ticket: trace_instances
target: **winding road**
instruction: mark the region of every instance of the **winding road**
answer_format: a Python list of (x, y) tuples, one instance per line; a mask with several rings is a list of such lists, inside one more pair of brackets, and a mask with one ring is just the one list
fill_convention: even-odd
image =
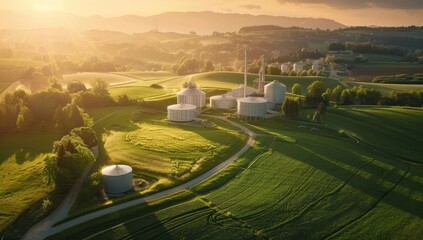
[[(182, 190), (187, 189), (212, 176), (230, 164), (237, 159), (251, 147), (254, 143), (254, 138), (258, 135), (249, 129), (222, 116), (209, 116), (226, 122), (242, 130), (249, 138), (245, 146), (232, 156), (212, 169), (197, 177), (183, 184), (148, 196), (136, 199), (92, 212), (56, 225), (67, 217), (69, 211), (76, 199), (81, 188), (83, 182), (85, 178), (92, 166), (88, 166), (83, 175), (74, 185), (72, 189), (62, 204), (51, 214), (34, 226), (24, 235), (23, 240), (34, 240), (43, 239), (68, 229), (103, 216), (148, 202), (160, 198), (167, 196)], [(98, 120), (96, 123), (118, 112), (117, 111)]]

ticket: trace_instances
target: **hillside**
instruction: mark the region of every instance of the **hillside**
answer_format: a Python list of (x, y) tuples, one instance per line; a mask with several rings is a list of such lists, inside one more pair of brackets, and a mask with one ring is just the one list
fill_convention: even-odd
[(290, 27), (294, 26), (306, 28), (335, 29), (345, 28), (344, 25), (333, 20), (320, 18), (296, 18), (280, 16), (258, 15), (258, 16), (247, 14), (227, 13), (205, 12), (168, 12), (156, 15), (146, 16), (128, 15), (108, 18), (100, 16), (85, 17), (61, 12), (37, 13), (19, 12), (0, 10), (0, 28), (5, 29), (19, 29), (40, 28), (68, 28), (72, 25), (72, 30), (85, 30), (96, 29), (118, 31), (129, 33), (149, 31), (153, 29), (153, 23), (156, 23), (159, 31), (171, 31), (181, 33), (186, 33), (193, 31), (199, 34), (210, 34), (215, 31), (222, 32), (234, 32), (245, 26), (258, 25), (277, 25), (283, 27)]

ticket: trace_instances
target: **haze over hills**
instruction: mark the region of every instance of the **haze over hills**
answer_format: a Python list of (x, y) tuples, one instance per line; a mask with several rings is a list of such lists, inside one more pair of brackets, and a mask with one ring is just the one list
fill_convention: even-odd
[(59, 12), (24, 12), (0, 10), (0, 29), (22, 29), (45, 28), (67, 28), (80, 31), (96, 29), (125, 32), (126, 33), (145, 32), (156, 28), (161, 31), (168, 31), (182, 33), (195, 32), (199, 34), (210, 34), (215, 31), (222, 32), (231, 32), (238, 31), (241, 27), (256, 25), (277, 25), (283, 27), (290, 27), (294, 26), (306, 28), (333, 29), (345, 28), (346, 26), (333, 20), (320, 18), (297, 18), (278, 16), (259, 15), (257, 16), (248, 14), (205, 12), (168, 12), (151, 16), (147, 16), (127, 15), (115, 17), (109, 17), (95, 16), (87, 17)]

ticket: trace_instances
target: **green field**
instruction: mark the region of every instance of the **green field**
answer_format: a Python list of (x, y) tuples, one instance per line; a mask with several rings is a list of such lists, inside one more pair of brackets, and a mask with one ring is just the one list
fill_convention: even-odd
[(49, 188), (44, 181), (44, 175), (42, 171), (44, 164), (44, 158), (47, 153), (51, 152), (54, 139), (57, 140), (61, 137), (56, 131), (51, 130), (44, 132), (33, 130), (25, 133), (18, 133), (8, 134), (0, 136), (0, 144), (1, 148), (0, 155), (0, 197), (1, 201), (0, 208), (0, 230), (4, 230), (5, 227), (19, 217), (22, 212), (28, 209), (36, 202), (53, 190)]
[[(403, 148), (400, 142), (411, 136), (414, 146), (421, 146), (420, 132), (416, 132), (415, 128), (423, 119), (423, 111), (419, 109), (372, 107), (351, 107), (330, 111), (326, 118), (332, 128), (347, 129), (361, 139), (369, 143), (358, 143), (329, 130), (312, 130), (313, 126), (303, 127), (277, 119), (249, 124), (256, 132), (264, 130), (279, 134), (277, 138), (263, 136), (257, 138), (255, 146), (234, 163), (213, 177), (190, 190), (184, 191), (178, 195), (151, 202), (145, 205), (108, 216), (64, 232), (56, 237), (102, 239), (164, 238), (169, 239), (233, 239), (237, 238), (292, 239), (415, 239), (423, 235), (423, 188), (423, 165), (410, 163), (390, 154), (393, 150), (391, 145), (400, 144), (395, 149)], [(407, 150), (396, 152), (401, 157), (414, 157), (422, 154), (422, 150), (416, 148), (414, 153)], [(376, 123), (380, 124), (375, 131), (370, 131), (373, 126), (362, 126)], [(394, 136), (396, 131), (401, 129), (404, 136), (399, 138)], [(345, 123), (339, 119), (348, 114), (352, 114)], [(409, 128), (401, 128), (405, 121), (410, 124)], [(387, 118), (386, 124), (380, 123)], [(293, 138), (297, 141), (286, 141)]]
[(20, 80), (22, 75), (22, 71), (26, 69), (28, 67), (34, 66), (35, 67), (40, 65), (41, 63), (39, 62), (22, 59), (16, 59), (0, 58), (0, 93), (2, 92), (15, 82)]
[(408, 74), (423, 73), (423, 65), (415, 63), (396, 63), (392, 62), (380, 63), (373, 62), (375, 63), (368, 63), (358, 64), (354, 63), (348, 66), (355, 81), (362, 82), (371, 82), (374, 77), (381, 76), (385, 76), (401, 74)]
[(412, 91), (423, 91), (423, 85), (419, 84), (420, 85), (414, 84), (389, 84), (379, 83), (359, 82), (348, 82), (346, 83), (350, 86), (363, 86), (380, 91), (384, 96), (389, 96), (389, 94), (393, 91), (407, 92)]
[[(135, 176), (151, 181), (151, 186), (142, 193), (154, 192), (192, 178), (216, 165), (230, 156), (244, 145), (245, 136), (229, 125), (219, 121), (207, 121), (203, 124), (183, 125), (170, 124), (166, 120), (166, 114), (138, 107), (128, 107), (126, 108), (106, 108), (92, 110), (88, 112), (95, 120), (104, 119), (96, 124), (95, 129), (102, 138), (104, 146), (103, 161), (108, 164), (116, 163), (123, 164), (128, 164), (133, 167)], [(139, 122), (130, 122), (134, 112), (140, 112), (142, 117)], [(106, 118), (109, 114), (113, 114)]]

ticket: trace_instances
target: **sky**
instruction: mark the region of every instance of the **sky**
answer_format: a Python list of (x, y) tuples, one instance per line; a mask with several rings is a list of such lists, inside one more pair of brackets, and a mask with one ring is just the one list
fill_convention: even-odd
[(365, 25), (390, 26), (413, 25), (423, 25), (423, 0), (310, 0), (191, 0), (83, 0), (0, 0), (0, 9), (7, 10), (32, 11), (61, 11), (85, 16), (100, 15), (107, 17), (133, 14), (146, 16), (171, 11), (210, 11), (232, 13), (242, 13), (258, 15), (268, 15), (298, 17), (312, 17), (332, 19), (349, 26)]

